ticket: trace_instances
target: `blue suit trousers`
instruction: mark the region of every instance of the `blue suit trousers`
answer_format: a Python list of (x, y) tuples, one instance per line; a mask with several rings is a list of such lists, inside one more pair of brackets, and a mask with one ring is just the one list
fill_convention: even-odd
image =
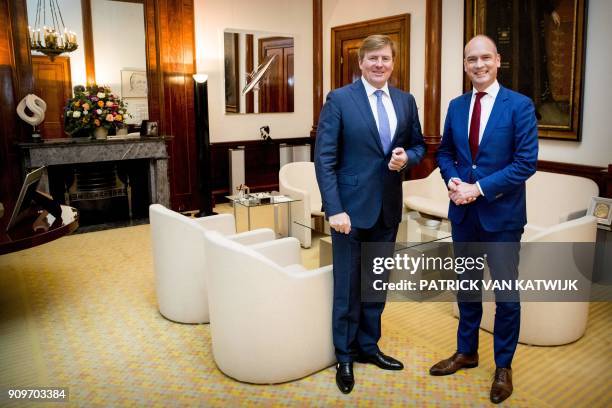
[[(520, 241), (523, 229), (493, 232), (486, 231), (481, 224), (476, 206), (469, 204), (464, 218), (461, 223), (453, 223), (452, 228), (455, 256), (467, 256), (472, 257), (481, 256), (483, 252), (487, 254), (486, 260), (491, 273), (491, 279), (498, 280), (516, 280), (518, 276)], [(520, 326), (520, 301), (518, 291), (496, 293), (496, 311), (494, 325), (494, 356), (497, 367), (510, 368), (518, 341)], [(480, 292), (458, 292), (457, 297), (460, 314), (457, 336), (457, 349), (458, 353), (471, 354), (477, 352), (478, 346), (479, 329), (483, 311)], [(483, 269), (476, 269), (458, 276), (459, 279), (468, 279), (481, 280), (483, 276)]]
[(395, 242), (398, 224), (388, 227), (385, 223), (381, 212), (376, 223), (369, 229), (352, 228), (349, 234), (338, 233), (332, 229), (333, 273), (334, 282), (333, 321), (333, 341), (338, 362), (351, 362), (357, 354), (372, 355), (379, 351), (377, 343), (381, 336), (381, 316), (386, 302), (362, 302), (361, 297), (361, 258), (362, 244), (370, 242)]

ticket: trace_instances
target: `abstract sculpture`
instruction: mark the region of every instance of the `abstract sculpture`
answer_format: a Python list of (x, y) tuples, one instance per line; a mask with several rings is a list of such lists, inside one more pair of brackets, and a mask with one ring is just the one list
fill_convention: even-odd
[[(35, 127), (42, 123), (45, 117), (45, 113), (47, 106), (46, 102), (39, 97), (33, 94), (28, 94), (21, 100), (16, 109), (18, 116), (27, 123), (33, 126), (33, 131), (32, 138), (35, 140), (40, 140), (40, 135)], [(25, 110), (26, 106), (32, 114), (28, 115)]]

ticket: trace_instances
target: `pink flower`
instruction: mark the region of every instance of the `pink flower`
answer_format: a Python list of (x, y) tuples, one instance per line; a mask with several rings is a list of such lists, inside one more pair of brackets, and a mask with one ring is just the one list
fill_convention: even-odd
[(107, 122), (112, 122), (114, 119), (112, 114), (108, 114), (105, 119), (106, 119)]
[(106, 104), (107, 107), (111, 107), (113, 106), (113, 102), (109, 101), (107, 101)]

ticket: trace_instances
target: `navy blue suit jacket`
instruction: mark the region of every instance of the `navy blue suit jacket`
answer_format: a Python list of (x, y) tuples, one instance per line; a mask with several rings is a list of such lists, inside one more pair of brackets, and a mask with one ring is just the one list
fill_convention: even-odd
[[(471, 91), (451, 101), (447, 113), (442, 140), (437, 154), (438, 162), (444, 182), (448, 185), (450, 178), (457, 177), (466, 182), (479, 182), (485, 197), (480, 197), (472, 204), (477, 209), (480, 222), (486, 231), (492, 232), (522, 229), (526, 223), (526, 199), (525, 182), (536, 170), (538, 150), (537, 122), (532, 101), (525, 96), (501, 86), (480, 143), (478, 153), (473, 162), (469, 145), (468, 128), (469, 109), (472, 95)], [(449, 207), (449, 218), (453, 223), (460, 224), (465, 216), (466, 205), (457, 206), (451, 201)]]
[(388, 152), (384, 152), (376, 124), (361, 78), (353, 83), (330, 92), (320, 114), (315, 149), (315, 167), (318, 184), (321, 192), (323, 207), (327, 217), (343, 212), (349, 215), (352, 227), (368, 229), (373, 226), (382, 212), (386, 226), (391, 226), (400, 222), (402, 207), (402, 181), (401, 172), (389, 170), (388, 165), (394, 147), (404, 147), (408, 156), (408, 168), (422, 160), (425, 150), (416, 104), (413, 95), (389, 86), (389, 91), (397, 118), (397, 127)]

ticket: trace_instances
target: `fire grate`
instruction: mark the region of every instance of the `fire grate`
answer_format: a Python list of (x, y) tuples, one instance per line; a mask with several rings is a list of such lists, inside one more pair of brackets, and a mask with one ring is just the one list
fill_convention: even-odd
[(67, 187), (65, 194), (65, 201), (69, 206), (71, 202), (99, 200), (117, 197), (127, 197), (128, 205), (129, 219), (132, 220), (132, 204), (131, 187), (129, 181), (129, 176), (126, 176), (126, 180), (124, 183), (119, 177), (116, 165), (98, 165), (96, 166), (79, 166), (74, 169), (74, 177), (69, 187)]

